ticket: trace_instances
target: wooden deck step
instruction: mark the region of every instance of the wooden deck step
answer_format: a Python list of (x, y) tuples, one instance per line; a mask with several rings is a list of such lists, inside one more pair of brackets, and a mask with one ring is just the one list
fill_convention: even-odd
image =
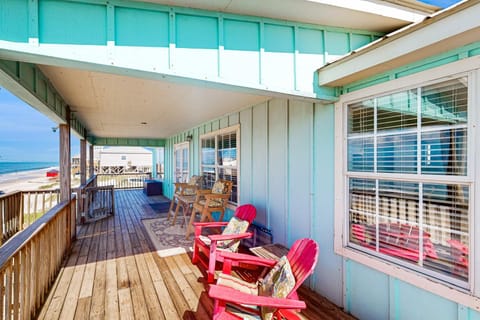
[[(196, 319), (200, 320), (211, 319), (213, 308), (213, 301), (208, 297), (204, 276), (199, 268), (191, 263), (190, 255), (185, 253), (163, 258), (157, 254), (140, 219), (155, 216), (149, 205), (155, 198), (144, 195), (141, 190), (125, 190), (115, 192), (116, 212), (115, 216), (80, 227), (70, 255), (62, 268), (46, 301), (39, 314), (39, 319)], [(307, 289), (301, 288), (300, 295), (307, 303), (308, 308), (300, 316), (304, 319), (354, 319), (326, 299)]]

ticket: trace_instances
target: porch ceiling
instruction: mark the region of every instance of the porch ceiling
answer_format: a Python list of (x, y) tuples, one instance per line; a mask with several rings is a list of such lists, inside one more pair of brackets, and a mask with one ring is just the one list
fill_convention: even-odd
[(147, 138), (157, 139), (165, 138), (217, 117), (269, 99), (269, 97), (214, 88), (147, 79), (75, 69), (42, 65), (38, 66), (49, 79), (68, 104), (75, 115), (86, 127), (90, 135), (98, 137)]

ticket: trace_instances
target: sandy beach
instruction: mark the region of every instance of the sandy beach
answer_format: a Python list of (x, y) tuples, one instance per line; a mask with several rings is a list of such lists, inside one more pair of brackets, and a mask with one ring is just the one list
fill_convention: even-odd
[(53, 189), (58, 188), (58, 179), (46, 178), (46, 172), (52, 169), (58, 169), (58, 167), (51, 167), (42, 169), (26, 171), (14, 172), (15, 173), (0, 174), (0, 193), (9, 193), (13, 191), (17, 191), (36, 190), (40, 188)]

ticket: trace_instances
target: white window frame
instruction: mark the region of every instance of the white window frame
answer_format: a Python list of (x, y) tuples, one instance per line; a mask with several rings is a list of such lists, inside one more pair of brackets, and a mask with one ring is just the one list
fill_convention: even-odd
[[(335, 105), (335, 210), (334, 251), (345, 258), (367, 266), (383, 273), (440, 296), (477, 310), (480, 308), (480, 262), (475, 263), (476, 257), (480, 257), (480, 227), (475, 228), (475, 221), (480, 221), (480, 190), (479, 186), (480, 178), (480, 154), (474, 150), (480, 150), (480, 139), (475, 137), (477, 132), (474, 128), (480, 124), (480, 113), (476, 110), (480, 105), (480, 57), (477, 56), (435, 68), (343, 95)], [(469, 96), (468, 107), (468, 150), (467, 157), (468, 169), (465, 181), (472, 181), (469, 203), (470, 220), (469, 268), (470, 278), (469, 289), (463, 289), (427, 276), (423, 274), (347, 246), (348, 236), (348, 223), (347, 160), (347, 137), (346, 128), (347, 121), (346, 106), (353, 102), (412, 88), (421, 87), (444, 80), (460, 77), (468, 75)], [(448, 181), (448, 177), (444, 179)]]
[(228, 127), (200, 135), (199, 146), (199, 154), (200, 164), (199, 162), (200, 170), (200, 174), (203, 174), (202, 155), (202, 139), (210, 138), (215, 136), (215, 163), (214, 168), (216, 181), (218, 178), (218, 169), (225, 166), (218, 165), (218, 161), (217, 157), (218, 153), (218, 144), (217, 137), (222, 134), (236, 132), (236, 141), (237, 145), (236, 149), (236, 159), (237, 163), (236, 167), (237, 173), (237, 202), (235, 203), (229, 201), (227, 208), (234, 210), (236, 209), (236, 206), (240, 203), (240, 125), (236, 125)]
[[(173, 181), (176, 182), (187, 182), (190, 175), (190, 143), (188, 142), (182, 142), (180, 143), (174, 144), (173, 163)], [(187, 181), (176, 181), (177, 162), (176, 159), (177, 150), (184, 150), (182, 149), (187, 149), (188, 154), (187, 158), (186, 179)], [(184, 173), (185, 172), (184, 168), (182, 168)], [(183, 159), (183, 152), (182, 154), (182, 161)], [(183, 164), (183, 161), (180, 162)]]

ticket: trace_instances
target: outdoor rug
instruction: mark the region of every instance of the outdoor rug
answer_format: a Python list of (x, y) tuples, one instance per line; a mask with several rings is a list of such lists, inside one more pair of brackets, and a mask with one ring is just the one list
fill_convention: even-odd
[(186, 230), (185, 227), (182, 228), (179, 222), (172, 226), (170, 220), (169, 222), (165, 216), (160, 218), (152, 219), (143, 219), (142, 221), (146, 229), (148, 234), (158, 253), (162, 257), (164, 257), (181, 253), (184, 253), (192, 250), (193, 242), (193, 236), (191, 236), (189, 240), (185, 239), (185, 234)]

